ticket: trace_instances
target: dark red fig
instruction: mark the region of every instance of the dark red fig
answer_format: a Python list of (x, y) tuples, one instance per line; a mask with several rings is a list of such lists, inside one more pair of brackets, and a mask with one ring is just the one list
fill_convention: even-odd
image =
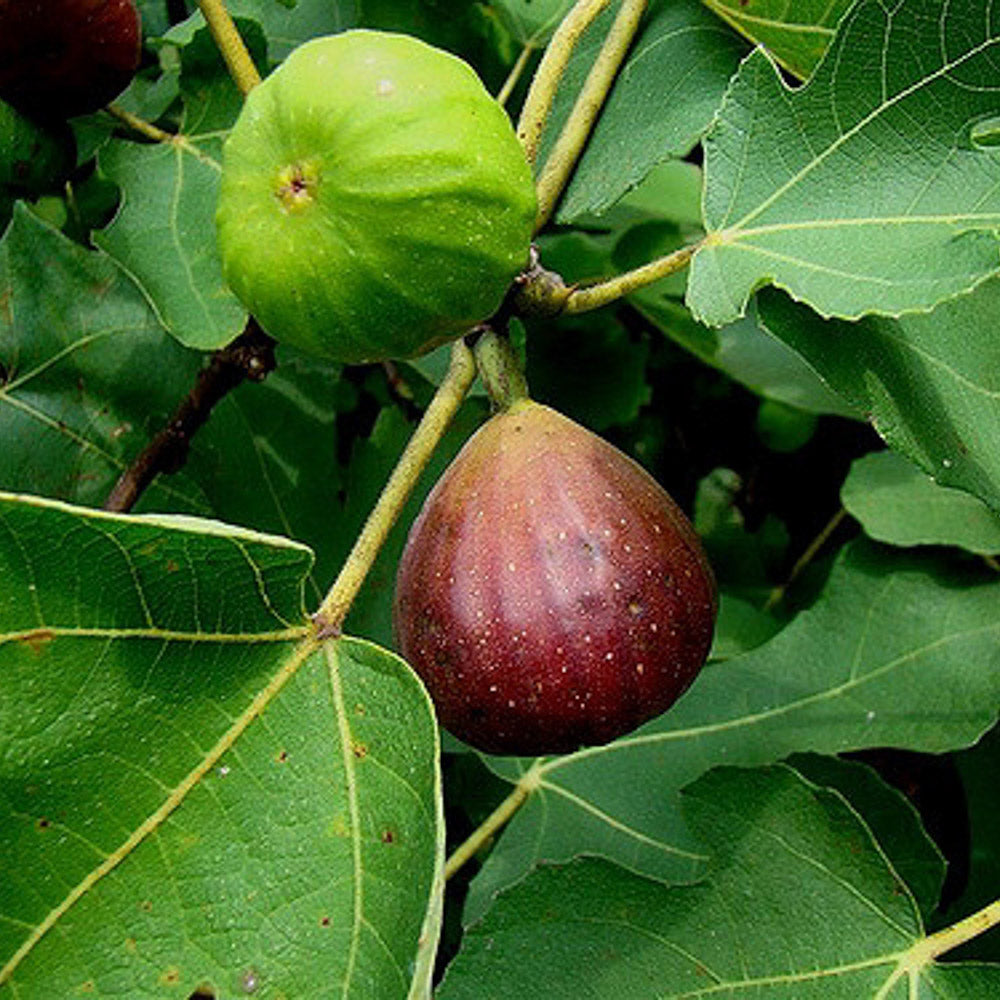
[(426, 683), (443, 725), (468, 744), (488, 752), (527, 755), (558, 753), (612, 740), (666, 710), (690, 684), (708, 655), (717, 605), (714, 578), (692, 526), (676, 504), (645, 470), (601, 438), (549, 408), (524, 398), (489, 420), (468, 442), (432, 490), (410, 533), (397, 575), (394, 622), (399, 649)]
[(141, 39), (140, 19), (134, 0), (0, 0), (0, 97), (24, 113), (38, 118), (61, 119), (98, 110), (120, 93), (131, 80), (139, 64)]

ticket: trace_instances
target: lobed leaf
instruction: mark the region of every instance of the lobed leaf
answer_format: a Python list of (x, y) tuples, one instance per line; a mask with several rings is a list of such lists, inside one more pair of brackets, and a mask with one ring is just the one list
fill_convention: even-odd
[(1000, 966), (940, 965), (919, 950), (926, 938), (912, 896), (860, 817), (839, 794), (812, 786), (786, 767), (757, 770), (716, 769), (685, 790), (685, 814), (713, 856), (708, 879), (702, 885), (669, 888), (596, 859), (579, 860), (563, 868), (544, 867), (502, 897), (482, 923), (467, 930), (462, 950), (450, 966), (438, 995), (443, 1000), (482, 1000), (519, 995), (588, 1000), (614, 996), (634, 1000), (705, 997), (846, 1000), (936, 996), (976, 1000), (1000, 991)]
[(769, 56), (760, 49), (744, 60), (705, 141), (705, 243), (694, 256), (687, 301), (695, 316), (711, 326), (725, 325), (744, 313), (749, 295), (763, 284), (776, 284), (826, 316), (856, 318), (871, 313), (893, 316), (930, 307), (977, 285), (996, 269), (999, 255), (995, 231), (1000, 221), (1000, 159), (993, 148), (976, 146), (978, 125), (1000, 112), (996, 67), (1000, 30), (987, 0), (967, 0), (942, 6), (938, 0), (903, 0), (890, 8), (877, 0), (862, 0), (842, 20), (835, 40), (808, 84), (789, 91)]
[[(705, 132), (746, 47), (742, 41), (695, 0), (654, 0), (607, 100), (584, 153), (558, 208), (557, 222), (572, 222), (585, 213), (603, 211), (638, 183), (663, 159), (685, 156)], [(616, 3), (588, 31), (574, 53), (561, 84), (543, 138), (538, 163), (542, 163), (570, 111), (610, 25)]]
[(218, 994), (309, 995), (318, 983), (336, 984), (339, 996), (377, 999), (426, 995), (439, 918), (443, 842), (436, 725), (423, 688), (401, 660), (371, 644), (347, 638), (320, 644), (310, 639), (301, 597), (312, 554), (302, 545), (213, 522), (175, 516), (124, 517), (0, 494), (0, 941), (0, 998), (67, 997), (82, 993), (149, 998), (210, 988)]
[(978, 499), (963, 491), (939, 485), (905, 459), (893, 452), (878, 452), (855, 461), (841, 491), (842, 502), (849, 513), (859, 520), (870, 537), (895, 545), (956, 545), (984, 555), (1000, 553), (1000, 516)]
[(761, 324), (802, 356), (830, 386), (867, 417), (890, 446), (911, 460), (942, 485), (960, 488), (976, 495), (996, 510), (1000, 510), (1000, 420), (995, 403), (1000, 386), (1000, 348), (994, 338), (982, 335), (993, 325), (1000, 303), (1000, 280), (990, 280), (970, 294), (942, 304), (928, 314), (915, 314), (896, 319), (869, 317), (857, 323), (823, 319), (774, 290), (765, 290), (758, 298)]
[(838, 21), (851, 5), (852, 0), (798, 0), (794, 5), (787, 0), (702, 0), (711, 10), (754, 42), (765, 47), (783, 67), (802, 79), (808, 77), (819, 61), (833, 38)]
[[(678, 790), (716, 764), (759, 765), (798, 751), (836, 752), (875, 746), (895, 746), (937, 752), (970, 744), (994, 722), (1000, 702), (1000, 625), (995, 612), (1000, 582), (985, 572), (942, 566), (929, 557), (861, 542), (847, 546), (835, 564), (819, 600), (769, 641), (750, 652), (706, 667), (686, 694), (667, 713), (616, 742), (537, 762), (532, 794), (508, 827), (471, 886), (465, 913), (467, 924), (482, 916), (496, 892), (520, 879), (539, 861), (565, 861), (581, 854), (598, 854), (641, 874), (674, 882), (690, 881), (703, 875), (706, 851), (682, 820), (677, 797)], [(491, 769), (511, 782), (522, 778), (532, 761), (487, 757)]]
[(164, 327), (185, 346), (206, 350), (222, 347), (242, 332), (247, 312), (224, 283), (216, 245), (214, 218), (220, 180), (222, 143), (242, 104), (242, 98), (229, 77), (206, 28), (201, 30), (182, 54), (181, 87), (185, 105), (180, 130), (173, 140), (150, 144), (114, 138), (98, 152), (99, 169), (122, 189), (122, 202), (112, 223), (93, 236), (96, 244), (117, 261), (143, 291)]

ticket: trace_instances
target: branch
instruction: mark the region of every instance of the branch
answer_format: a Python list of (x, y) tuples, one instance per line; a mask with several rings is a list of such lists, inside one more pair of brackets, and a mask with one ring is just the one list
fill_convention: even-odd
[(212, 410), (221, 399), (245, 380), (262, 381), (275, 366), (274, 342), (251, 317), (243, 333), (228, 345), (213, 354), (208, 366), (199, 372), (195, 385), (164, 428), (157, 434), (119, 479), (104, 504), (105, 511), (128, 512), (157, 475), (175, 473), (185, 465), (193, 435), (207, 420)]

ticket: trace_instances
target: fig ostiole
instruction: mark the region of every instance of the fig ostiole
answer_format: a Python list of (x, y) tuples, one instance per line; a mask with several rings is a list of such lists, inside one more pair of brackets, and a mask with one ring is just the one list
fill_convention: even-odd
[(524, 397), (488, 420), (470, 439), (433, 488), (412, 527), (398, 570), (393, 615), (398, 648), (426, 684), (444, 727), (472, 746), (489, 753), (528, 755), (561, 753), (613, 740), (665, 711), (688, 687), (708, 656), (718, 604), (714, 577), (693, 527), (676, 503), (644, 469), (606, 441), (552, 409)]
[(353, 30), (307, 41), (250, 93), (224, 148), (222, 178), (216, 220), (224, 277), (239, 299), (272, 337), (312, 354), (347, 363), (413, 357), (455, 337), (496, 311), (513, 279), (527, 263), (536, 204), (531, 172), (509, 119), (467, 63), (410, 36), (367, 30)]

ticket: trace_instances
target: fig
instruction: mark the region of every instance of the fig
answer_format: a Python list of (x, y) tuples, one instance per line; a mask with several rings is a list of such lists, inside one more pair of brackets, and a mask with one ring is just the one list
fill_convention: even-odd
[(606, 441), (550, 408), (523, 397), (488, 420), (469, 440), (433, 488), (411, 528), (397, 574), (393, 619), (398, 648), (426, 684), (443, 725), (466, 743), (489, 753), (533, 755), (569, 752), (582, 745), (606, 743), (666, 710), (690, 684), (708, 656), (717, 606), (715, 579), (692, 526), (676, 503), (643, 468)]
[(529, 168), (510, 121), (470, 67), (455, 56), (406, 35), (359, 29), (307, 41), (250, 94), (224, 147), (222, 179), (216, 219), (223, 273), (232, 290), (272, 337), (314, 355), (349, 363), (413, 357), (456, 337), (497, 309), (511, 282), (528, 261), (536, 197)]
[(135, 0), (0, 0), (0, 97), (24, 113), (42, 119), (62, 119), (99, 110), (127, 86), (139, 66), (141, 47), (141, 24)]

